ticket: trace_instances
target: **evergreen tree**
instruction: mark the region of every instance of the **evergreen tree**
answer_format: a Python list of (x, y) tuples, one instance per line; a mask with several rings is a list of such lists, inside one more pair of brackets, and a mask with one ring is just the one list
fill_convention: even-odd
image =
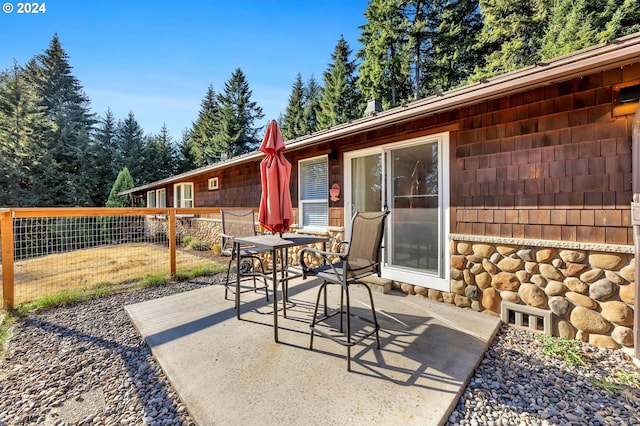
[(232, 157), (255, 150), (260, 142), (257, 135), (261, 128), (254, 128), (254, 122), (263, 118), (262, 108), (257, 106), (256, 102), (250, 100), (252, 93), (243, 71), (239, 67), (232, 74), (229, 80), (225, 83), (224, 92), (218, 95), (218, 99), (220, 110), (219, 114), (218, 131), (214, 139), (209, 157), (214, 161), (218, 161), (225, 155)]
[(127, 167), (124, 167), (119, 173), (111, 189), (108, 199), (106, 203), (106, 207), (131, 207), (132, 205), (131, 199), (129, 195), (119, 195), (120, 192), (134, 188), (134, 183), (131, 175)]
[(156, 135), (147, 138), (145, 146), (146, 156), (145, 154), (147, 169), (145, 175), (145, 183), (156, 181), (172, 176), (176, 172), (177, 152), (172, 138), (169, 134), (167, 127), (163, 125), (160, 132)]
[(412, 97), (412, 91), (410, 61), (410, 51), (407, 39), (407, 28), (402, 6), (402, 0), (371, 0), (365, 12), (366, 22), (361, 28), (361, 36), (359, 40), (363, 47), (356, 55), (361, 61), (359, 69), (359, 76), (357, 84), (365, 99), (379, 99), (385, 108), (396, 106)]
[(594, 2), (589, 0), (557, 0), (550, 12), (549, 22), (547, 30), (542, 39), (543, 43), (540, 52), (540, 58), (544, 60), (553, 58), (582, 49), (592, 45), (597, 44), (597, 35), (598, 31), (596, 27), (595, 17), (596, 11), (591, 8)]
[(605, 2), (601, 0), (557, 0), (550, 10), (547, 29), (543, 39), (543, 45), (540, 50), (540, 57), (544, 60), (553, 58), (563, 55), (600, 43), (629, 34), (640, 31), (640, 2), (624, 0), (609, 0)]
[(46, 119), (43, 107), (39, 106), (39, 100), (34, 86), (29, 84), (25, 76), (25, 71), (15, 63), (13, 67), (6, 71), (0, 72), (0, 185), (0, 206), (7, 207), (29, 207), (39, 205), (38, 188), (38, 192), (34, 191), (34, 185), (42, 184), (37, 178), (49, 174), (45, 169), (50, 166), (42, 162), (45, 141), (52, 131), (52, 127)]
[(146, 183), (145, 173), (147, 160), (145, 157), (145, 141), (143, 135), (143, 130), (140, 126), (135, 118), (134, 114), (131, 110), (124, 121), (119, 121), (117, 127), (117, 143), (125, 164), (133, 179), (137, 186)]
[(210, 85), (204, 98), (196, 121), (193, 125), (190, 135), (190, 144), (188, 157), (195, 167), (199, 167), (213, 162), (220, 156), (215, 154), (214, 139), (218, 131), (218, 127), (220, 111), (216, 94), (212, 86)]
[(317, 129), (325, 128), (348, 122), (353, 119), (361, 117), (363, 106), (362, 97), (356, 85), (356, 66), (355, 61), (350, 59), (351, 50), (345, 39), (341, 36), (331, 57), (332, 61), (323, 75), (325, 84), (321, 90), (320, 109), (317, 118)]
[(482, 19), (478, 7), (478, 0), (435, 0), (426, 20), (430, 21), (429, 48), (424, 67), (425, 72), (421, 80), (421, 86), (425, 95), (431, 95), (446, 91), (459, 86), (473, 71), (476, 65), (481, 62), (481, 57), (476, 47), (479, 34), (482, 29)]
[(479, 4), (484, 21), (484, 25), (479, 37), (478, 49), (485, 58), (485, 63), (477, 66), (469, 81), (474, 81), (515, 70), (527, 66), (535, 64), (540, 58), (539, 52), (546, 26), (550, 2), (546, 0), (480, 0)]
[(436, 2), (423, 0), (405, 0), (401, 5), (401, 11), (405, 19), (406, 27), (406, 40), (409, 51), (409, 60), (412, 71), (413, 95), (413, 99), (416, 100), (423, 97), (422, 82), (423, 84), (423, 69), (430, 60), (430, 55), (431, 35), (433, 32), (432, 23), (427, 19), (432, 15), (432, 11), (436, 6)]
[(185, 128), (182, 133), (181, 139), (178, 145), (177, 152), (177, 160), (176, 173), (182, 173), (199, 167), (196, 162), (192, 154), (191, 130)]
[(56, 33), (43, 54), (39, 55), (27, 65), (28, 75), (36, 88), (47, 118), (53, 123), (53, 130), (46, 142), (46, 162), (52, 169), (50, 175), (46, 176), (45, 186), (33, 190), (40, 190), (38, 204), (42, 206), (85, 206), (91, 204), (92, 189), (96, 186), (93, 170), (94, 164), (91, 160), (91, 135), (95, 117), (90, 111), (90, 102), (77, 78), (73, 76), (68, 56), (64, 51)]
[(301, 74), (298, 73), (290, 94), (284, 117), (282, 118), (281, 131), (284, 140), (289, 140), (302, 135), (306, 134), (306, 124), (304, 120), (305, 94), (305, 89)]
[(606, 23), (598, 28), (605, 28), (598, 34), (598, 41), (603, 42), (638, 32), (640, 32), (640, 2), (637, 0), (608, 0), (607, 5), (602, 15), (606, 19)]
[(96, 168), (94, 173), (96, 176), (98, 184), (94, 191), (96, 198), (93, 203), (94, 206), (104, 205), (109, 195), (109, 188), (105, 183), (115, 181), (118, 174), (124, 165), (124, 161), (120, 145), (118, 144), (117, 127), (117, 122), (112, 112), (109, 108), (104, 115), (106, 116), (100, 118), (95, 133), (95, 146), (94, 155), (96, 159)]
[(318, 129), (317, 117), (320, 112), (320, 101), (322, 97), (322, 88), (317, 82), (314, 76), (312, 75), (307, 82), (305, 89), (305, 105), (303, 113), (304, 123), (304, 134), (308, 134)]

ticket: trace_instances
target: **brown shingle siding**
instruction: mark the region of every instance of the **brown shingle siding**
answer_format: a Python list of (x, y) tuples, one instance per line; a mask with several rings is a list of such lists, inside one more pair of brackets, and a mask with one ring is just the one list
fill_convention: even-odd
[(550, 223), (556, 225), (566, 225), (567, 223), (567, 210), (565, 209), (551, 209), (550, 212)]
[(594, 106), (596, 102), (596, 92), (595, 87), (591, 90), (588, 90), (575, 94), (573, 98), (574, 100), (573, 107), (578, 110), (589, 107)]
[(540, 225), (532, 225), (526, 224), (528, 225), (524, 225), (524, 238), (535, 239), (541, 239), (542, 237), (542, 226)]
[(586, 226), (577, 226), (576, 231), (577, 241), (600, 243), (605, 241), (605, 228), (600, 227)]
[(573, 191), (582, 192), (607, 191), (608, 187), (608, 175), (580, 175), (578, 176), (573, 176), (572, 184), (573, 186)]
[(584, 175), (589, 174), (589, 163), (588, 159), (584, 158), (575, 159), (567, 160), (565, 164), (566, 164), (566, 174), (574, 176), (579, 175)]
[(585, 207), (594, 208), (602, 208), (603, 200), (603, 193), (599, 192), (586, 192), (584, 195), (584, 199)]
[(620, 244), (630, 244), (631, 159), (630, 120), (628, 116), (614, 117), (612, 113), (612, 85), (637, 74), (640, 79), (640, 66), (624, 71), (618, 68), (513, 95), (467, 108), (462, 131), (456, 136), (460, 142), (455, 148), (457, 158), (453, 161), (456, 183), (453, 197), (458, 203), (456, 231), (482, 235)]
[(561, 226), (561, 239), (564, 241), (576, 241), (576, 227), (574, 226)]
[(634, 243), (627, 240), (627, 232), (626, 228), (616, 227), (618, 228), (608, 227), (605, 230), (605, 242), (609, 244), (632, 244)]
[(576, 95), (572, 94), (568, 94), (563, 96), (557, 97), (553, 99), (554, 105), (554, 112), (559, 112), (570, 111), (577, 107), (574, 106)]
[(596, 210), (594, 216), (595, 225), (598, 226), (619, 227), (622, 226), (622, 217), (621, 210)]
[(622, 68), (618, 67), (612, 68), (614, 69), (607, 70), (602, 73), (603, 79), (602, 81), (604, 86), (613, 85), (622, 82)]
[(618, 155), (605, 157), (606, 161), (606, 173), (631, 172), (632, 168), (632, 162), (630, 154), (624, 154), (622, 155)]
[(570, 127), (585, 125), (589, 123), (589, 111), (585, 109), (581, 110), (577, 110), (573, 111), (569, 114), (569, 123), (568, 123)]
[(560, 240), (562, 237), (562, 227), (557, 225), (545, 225), (547, 226), (542, 226), (542, 238), (548, 240)]
[(633, 63), (635, 64), (628, 65), (622, 68), (622, 74), (623, 81), (627, 81), (631, 80), (640, 79), (640, 63)]

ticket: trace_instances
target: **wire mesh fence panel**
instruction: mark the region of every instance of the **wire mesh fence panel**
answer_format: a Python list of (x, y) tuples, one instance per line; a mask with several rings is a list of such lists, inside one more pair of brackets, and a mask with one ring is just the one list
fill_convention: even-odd
[(188, 215), (178, 215), (176, 219), (175, 233), (176, 237), (176, 265), (178, 272), (188, 270), (202, 268), (219, 269), (220, 239), (220, 218), (212, 215), (198, 214), (190, 214)]
[[(220, 224), (219, 215), (194, 213), (175, 216), (175, 270), (171, 269), (169, 214), (111, 214), (104, 209), (92, 209), (90, 215), (82, 216), (77, 211), (63, 212), (47, 211), (39, 211), (18, 212), (11, 221), (13, 229), (13, 260), (12, 277), (6, 283), (13, 282), (11, 304), (18, 305), (63, 291), (91, 289), (103, 285), (116, 285), (137, 282), (156, 275), (168, 278), (171, 272), (177, 272), (178, 277), (220, 272)], [(6, 288), (0, 271), (0, 290)], [(54, 213), (49, 217), (44, 217), (48, 212)]]
[(168, 244), (151, 238), (145, 229), (143, 216), (83, 217), (24, 218), (14, 219), (14, 250), (15, 254), (14, 273), (14, 292), (16, 305), (65, 290), (88, 289), (104, 284), (120, 284), (142, 279), (147, 275), (168, 272)]

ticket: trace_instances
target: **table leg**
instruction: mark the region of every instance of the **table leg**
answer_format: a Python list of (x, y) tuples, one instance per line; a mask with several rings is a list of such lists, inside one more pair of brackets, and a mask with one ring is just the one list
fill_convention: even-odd
[(278, 342), (278, 323), (277, 306), (278, 302), (277, 293), (278, 284), (277, 263), (277, 250), (275, 247), (272, 251), (272, 262), (273, 300), (273, 304), (274, 326), (274, 339), (277, 344)]
[(235, 243), (234, 244), (234, 250), (236, 254), (236, 288), (235, 297), (236, 313), (237, 319), (240, 319), (240, 245)]
[(288, 276), (285, 269), (285, 262), (288, 262), (288, 252), (287, 248), (283, 248), (280, 253), (281, 275), (282, 283), (283, 305), (283, 317), (286, 318), (287, 316), (286, 305), (288, 301), (288, 280)]

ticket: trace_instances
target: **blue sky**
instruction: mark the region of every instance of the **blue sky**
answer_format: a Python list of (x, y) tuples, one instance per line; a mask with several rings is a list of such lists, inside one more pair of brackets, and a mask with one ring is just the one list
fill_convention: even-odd
[[(8, 69), (15, 60), (22, 65), (47, 48), (55, 31), (69, 57), (75, 77), (79, 79), (91, 101), (91, 109), (101, 117), (109, 107), (117, 119), (124, 119), (131, 110), (146, 134), (157, 133), (165, 122), (171, 135), (177, 140), (196, 118), (209, 84), (219, 93), (236, 68), (242, 68), (253, 93), (252, 98), (263, 110), (265, 117), (258, 125), (262, 125), (284, 112), (296, 75), (300, 73), (305, 83), (312, 74), (320, 83), (341, 34), (355, 53), (359, 48), (360, 27), (365, 21), (366, 0), (259, 1), (239, 0), (144, 1), (140, 0), (45, 0), (46, 12), (37, 14), (17, 14), (18, 0), (0, 0), (4, 12), (0, 12), (0, 69)], [(12, 13), (6, 13), (7, 3), (14, 7)]]

